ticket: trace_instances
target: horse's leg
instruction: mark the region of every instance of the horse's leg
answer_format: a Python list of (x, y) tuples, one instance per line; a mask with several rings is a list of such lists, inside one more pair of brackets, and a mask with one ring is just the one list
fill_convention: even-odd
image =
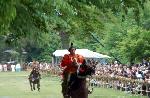
[(35, 83), (33, 83), (33, 88), (35, 91)]
[(67, 83), (66, 81), (63, 81), (61, 85), (62, 86), (62, 90), (63, 98), (71, 98), (71, 97), (68, 90)]
[(39, 92), (40, 90), (40, 82), (38, 80), (37, 86)]
[(31, 91), (33, 91), (32, 86), (32, 82), (29, 80)]

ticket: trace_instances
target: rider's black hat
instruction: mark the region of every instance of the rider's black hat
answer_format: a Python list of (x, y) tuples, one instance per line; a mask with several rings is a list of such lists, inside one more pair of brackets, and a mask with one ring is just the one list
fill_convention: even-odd
[(69, 51), (72, 49), (76, 49), (73, 45), (73, 43), (71, 43), (71, 45), (68, 50)]

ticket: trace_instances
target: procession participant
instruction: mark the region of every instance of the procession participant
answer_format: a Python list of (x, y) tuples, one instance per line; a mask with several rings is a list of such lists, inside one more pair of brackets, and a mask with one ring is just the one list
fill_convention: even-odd
[[(71, 43), (71, 45), (69, 49), (67, 50), (71, 53), (69, 54), (65, 54), (62, 60), (60, 65), (61, 65), (62, 68), (64, 68), (63, 72), (62, 76), (63, 74), (62, 90), (62, 91), (64, 98), (88, 98), (88, 93), (87, 93), (88, 91), (86, 87), (86, 79), (78, 79), (77, 75), (77, 71), (79, 67), (85, 60), (83, 56), (75, 53), (76, 49), (73, 45), (73, 43)], [(72, 87), (71, 87), (72, 85), (76, 85)], [(77, 82), (78, 80), (78, 84)]]

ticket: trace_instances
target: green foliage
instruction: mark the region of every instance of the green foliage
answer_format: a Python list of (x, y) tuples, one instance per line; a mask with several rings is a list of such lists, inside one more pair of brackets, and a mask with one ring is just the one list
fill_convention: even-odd
[(16, 10), (15, 6), (18, 1), (18, 0), (13, 1), (15, 0), (0, 0), (0, 34), (2, 34), (6, 33), (6, 32), (8, 29), (11, 21), (15, 18), (16, 14)]
[(118, 47), (120, 48), (120, 53), (125, 56), (127, 60), (131, 62), (138, 61), (142, 60), (142, 58), (148, 58), (150, 55), (149, 47), (150, 48), (149, 38), (148, 36), (150, 32), (137, 27), (135, 27), (130, 30), (128, 30), (128, 34), (124, 40), (120, 43)]
[(146, 0), (14, 0), (0, 0), (0, 34), (5, 36), (4, 41), (13, 49), (17, 50), (21, 55), (23, 48), (27, 52), (26, 56), (31, 60), (33, 59), (50, 61), (52, 53), (57, 49), (64, 48), (68, 48), (70, 41), (74, 43), (78, 48), (86, 48), (106, 54), (117, 57), (123, 62), (135, 61), (139, 61), (145, 57), (149, 57), (149, 42), (150, 18), (150, 5), (150, 1)]

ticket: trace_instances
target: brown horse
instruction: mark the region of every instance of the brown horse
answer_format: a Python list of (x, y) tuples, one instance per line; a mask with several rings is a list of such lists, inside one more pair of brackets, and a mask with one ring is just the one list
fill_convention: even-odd
[(37, 84), (37, 88), (39, 92), (40, 90), (40, 82), (41, 76), (38, 70), (34, 69), (33, 69), (28, 79), (29, 79), (30, 87), (31, 87), (31, 91), (35, 90), (35, 84)]
[[(90, 91), (89, 91), (87, 86), (86, 83), (86, 77), (89, 76), (90, 76), (95, 73), (95, 66), (91, 66), (91, 65), (89, 66), (86, 62), (85, 60), (81, 66), (80, 64), (80, 68), (78, 68), (77, 72), (72, 74), (67, 74), (69, 73), (64, 72), (64, 81), (62, 83), (62, 91), (64, 98), (88, 98), (88, 94), (92, 92)], [(82, 71), (83, 70), (85, 71)]]

